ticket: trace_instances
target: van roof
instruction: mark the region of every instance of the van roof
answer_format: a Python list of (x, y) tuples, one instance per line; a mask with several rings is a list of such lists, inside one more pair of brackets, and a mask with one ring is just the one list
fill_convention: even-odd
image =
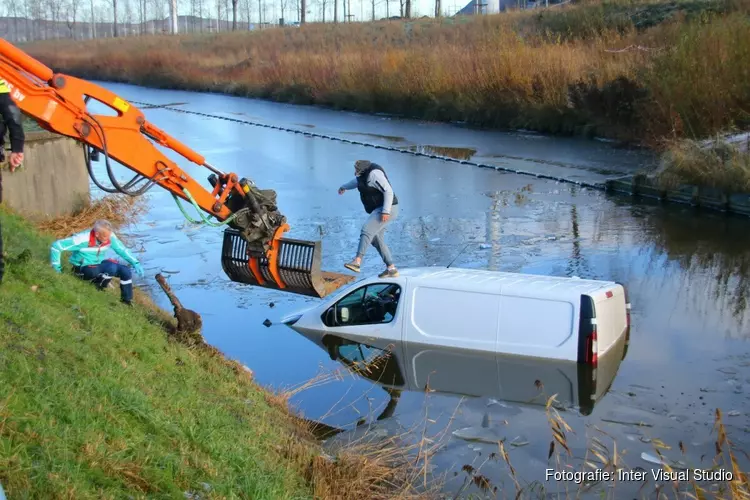
[(508, 292), (520, 292), (532, 290), (536, 292), (547, 291), (556, 288), (579, 294), (589, 294), (617, 285), (611, 281), (603, 281), (566, 277), (561, 277), (493, 271), (479, 269), (420, 267), (418, 268), (403, 268), (398, 271), (400, 275), (424, 285), (438, 285), (442, 286), (460, 284), (461, 289), (470, 289), (477, 292), (490, 291), (497, 291), (498, 287)]

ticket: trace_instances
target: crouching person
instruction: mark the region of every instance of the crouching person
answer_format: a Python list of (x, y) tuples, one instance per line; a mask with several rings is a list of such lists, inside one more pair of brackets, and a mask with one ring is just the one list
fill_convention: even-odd
[(110, 249), (134, 267), (139, 276), (143, 276), (143, 270), (141, 265), (112, 230), (111, 224), (105, 220), (99, 220), (94, 224), (93, 228), (54, 242), (50, 251), (50, 261), (53, 268), (58, 272), (62, 272), (61, 253), (70, 250), (72, 254), (69, 260), (75, 274), (82, 279), (92, 282), (101, 290), (106, 288), (114, 276), (120, 279), (121, 301), (128, 305), (132, 305), (133, 295), (131, 268), (114, 260), (105, 258)]

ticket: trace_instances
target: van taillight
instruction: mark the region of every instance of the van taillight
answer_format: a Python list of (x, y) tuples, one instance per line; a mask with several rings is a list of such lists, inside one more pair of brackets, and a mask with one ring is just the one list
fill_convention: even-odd
[(598, 349), (597, 326), (595, 307), (592, 297), (585, 295), (581, 295), (581, 301), (579, 318), (578, 341), (578, 362), (583, 363), (592, 367), (596, 367), (598, 360)]
[(598, 363), (598, 345), (597, 328), (596, 324), (592, 324), (593, 331), (589, 335), (587, 339), (587, 348), (585, 362), (591, 366), (596, 367)]
[(626, 303), (626, 324), (628, 328), (631, 326), (631, 305), (630, 303)]

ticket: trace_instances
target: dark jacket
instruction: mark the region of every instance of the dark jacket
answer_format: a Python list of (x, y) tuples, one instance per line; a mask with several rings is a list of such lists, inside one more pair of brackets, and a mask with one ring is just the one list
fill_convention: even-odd
[[(385, 213), (389, 213), (390, 207), (384, 207), (385, 197), (385, 193), (392, 190), (391, 185), (381, 185), (378, 181), (370, 182), (369, 176), (375, 170), (381, 171), (388, 184), (390, 184), (387, 175), (382, 167), (373, 163), (361, 175), (357, 177), (357, 188), (359, 192), (361, 201), (367, 213), (371, 213), (378, 208), (383, 207)], [(398, 205), (398, 199), (394, 191), (391, 205)]]
[(25, 136), (21, 121), (21, 111), (12, 99), (9, 92), (0, 93), (0, 146), (4, 147), (6, 130), (9, 132), (11, 149), (12, 153), (22, 153), (24, 148)]

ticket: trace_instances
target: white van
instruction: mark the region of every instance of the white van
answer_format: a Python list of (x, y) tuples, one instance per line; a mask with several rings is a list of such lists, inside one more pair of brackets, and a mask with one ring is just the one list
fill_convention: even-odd
[(596, 366), (598, 358), (607, 353), (623, 336), (626, 347), (629, 340), (630, 320), (630, 306), (624, 286), (613, 282), (465, 269), (426, 267), (400, 270), (400, 277), (383, 279), (372, 277), (358, 281), (328, 297), (320, 305), (281, 320), (299, 333), (329, 333), (366, 344), (371, 338), (417, 344), (578, 362)]

